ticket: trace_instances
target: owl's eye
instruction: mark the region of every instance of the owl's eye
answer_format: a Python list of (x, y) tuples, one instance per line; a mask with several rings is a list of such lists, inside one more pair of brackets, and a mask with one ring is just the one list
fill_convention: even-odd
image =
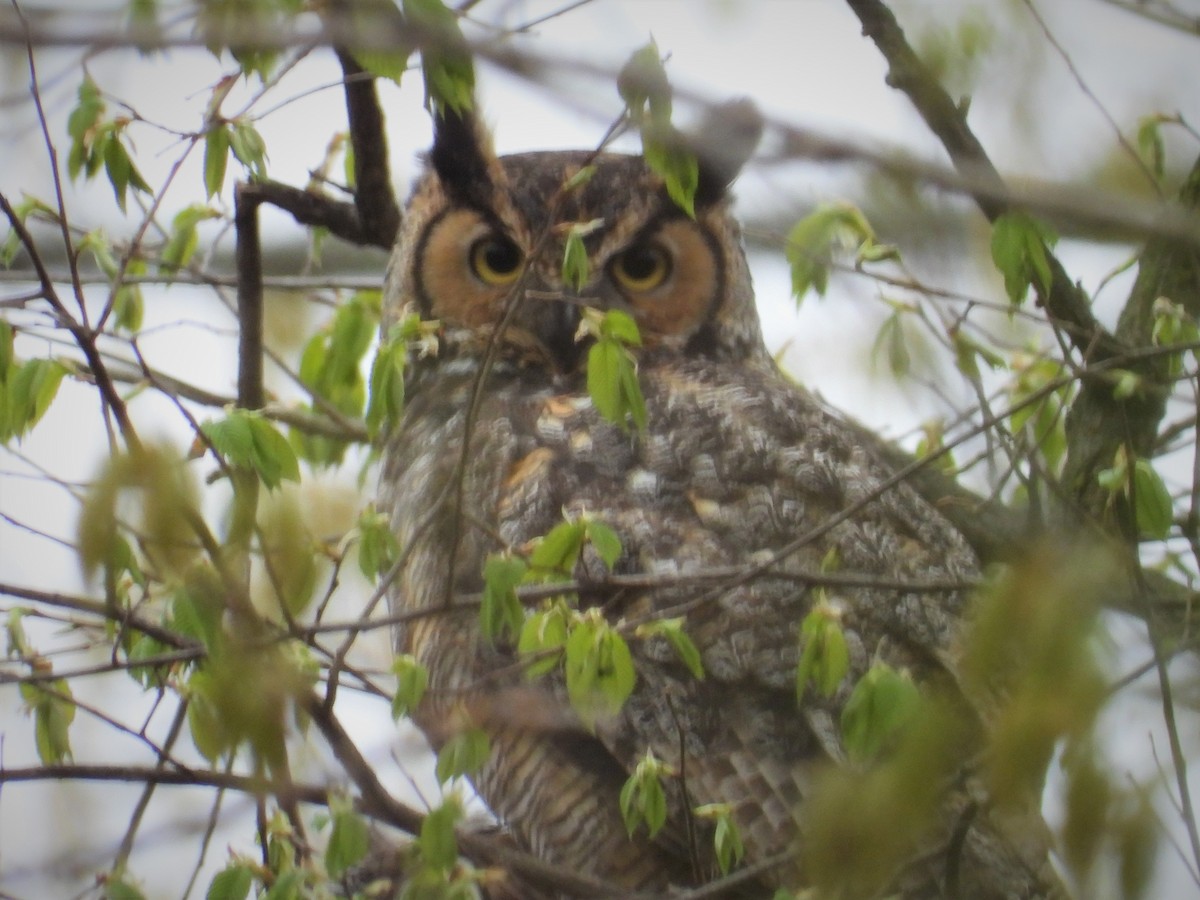
[(649, 242), (636, 244), (618, 255), (613, 261), (611, 270), (614, 278), (623, 289), (634, 292), (644, 292), (652, 290), (662, 284), (671, 273), (671, 260), (666, 250), (660, 244)]
[(493, 286), (504, 286), (513, 283), (519, 276), (523, 260), (520, 249), (510, 240), (502, 236), (492, 235), (477, 240), (470, 249), (469, 256), (470, 265), (473, 272), (484, 283)]

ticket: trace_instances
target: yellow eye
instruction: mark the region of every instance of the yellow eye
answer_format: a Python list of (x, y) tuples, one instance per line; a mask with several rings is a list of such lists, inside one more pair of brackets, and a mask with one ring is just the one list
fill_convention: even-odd
[(635, 292), (644, 292), (652, 290), (662, 284), (671, 273), (671, 260), (666, 250), (659, 244), (650, 242), (636, 244), (618, 255), (613, 261), (611, 271), (619, 286), (628, 291)]
[(469, 254), (470, 265), (473, 272), (484, 283), (493, 286), (502, 286), (514, 283), (520, 274), (523, 260), (520, 249), (510, 240), (502, 236), (490, 235), (475, 242), (470, 249)]

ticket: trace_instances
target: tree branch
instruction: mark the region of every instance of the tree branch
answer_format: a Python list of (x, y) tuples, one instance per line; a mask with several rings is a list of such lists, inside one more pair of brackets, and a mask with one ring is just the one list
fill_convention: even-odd
[[(1011, 208), (1004, 182), (967, 123), (964, 111), (957, 106), (912, 49), (891, 10), (880, 0), (845, 0), (862, 24), (864, 34), (874, 42), (888, 63), (887, 83), (901, 91), (908, 97), (926, 124), (943, 145), (959, 173), (983, 189), (971, 192), (977, 204), (989, 221), (994, 221)], [(1070, 278), (1056, 257), (1046, 249), (1052, 275), (1049, 291), (1039, 292), (1039, 299), (1048, 312), (1067, 333), (1077, 350), (1090, 354), (1093, 360), (1101, 361), (1120, 353), (1122, 348), (1092, 315), (1089, 298)]]
[[(1165, 411), (1171, 375), (1169, 357), (1149, 355), (1128, 361), (1128, 369), (1142, 378), (1142, 389), (1126, 399), (1116, 399), (1109, 379), (1084, 379), (1067, 417), (1068, 456), (1061, 482), (1082, 513), (1100, 517), (1109, 509), (1111, 494), (1098, 484), (1097, 473), (1111, 466), (1119, 448), (1126, 447), (1132, 455), (1141, 458), (1153, 457), (1160, 423)], [(1182, 305), (1193, 318), (1200, 316), (1200, 251), (1187, 243), (1162, 236), (1149, 238), (1140, 256), (1138, 274), (1116, 326), (1116, 339), (1129, 348), (1152, 348), (1156, 304), (1161, 297)], [(1194, 212), (1200, 205), (1200, 161), (1198, 157), (1178, 197), (1182, 208)], [(1132, 540), (1138, 531), (1127, 503), (1116, 504), (1116, 525)]]
[(391, 183), (386, 132), (374, 80), (353, 58), (347, 51), (339, 47), (336, 52), (344, 73), (344, 85), (351, 143), (354, 153), (354, 198), (358, 222), (367, 243), (390, 250), (400, 226), (401, 214)]
[(255, 410), (260, 409), (264, 403), (263, 372), (263, 316), (262, 259), (258, 223), (258, 206), (261, 201), (261, 195), (253, 183), (239, 182), (235, 188), (236, 265), (238, 274), (237, 297), (239, 336), (238, 407)]

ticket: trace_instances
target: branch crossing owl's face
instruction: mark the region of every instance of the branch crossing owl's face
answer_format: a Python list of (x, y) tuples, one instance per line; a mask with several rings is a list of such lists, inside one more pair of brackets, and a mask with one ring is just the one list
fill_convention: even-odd
[[(760, 357), (764, 352), (738, 227), (728, 212), (726, 185), (737, 172), (702, 162), (694, 219), (677, 206), (640, 157), (581, 151), (528, 153), (495, 158), (475, 121), (451, 116), (439, 120), (429, 171), (414, 191), (390, 277), (401, 281), (394, 293), (426, 317), (442, 322), (450, 346), (465, 345), (475, 355), (502, 324), (500, 358), (545, 367), (558, 376), (577, 372), (585, 356), (579, 329), (583, 308), (623, 310), (637, 321), (644, 347), (731, 359)], [(564, 257), (571, 232), (581, 236), (587, 259), (583, 283), (569, 286), (564, 278)]]

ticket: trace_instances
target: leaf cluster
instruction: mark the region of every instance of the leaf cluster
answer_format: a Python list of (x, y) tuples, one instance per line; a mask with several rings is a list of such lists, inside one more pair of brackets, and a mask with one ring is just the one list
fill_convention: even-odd
[(626, 115), (631, 123), (641, 133), (644, 158), (648, 167), (662, 178), (669, 197), (691, 217), (695, 218), (695, 197), (699, 182), (699, 162), (672, 122), (672, 92), (658, 46), (652, 41), (633, 53), (618, 75), (617, 89), (626, 106)]
[(638, 380), (636, 358), (631, 350), (641, 345), (640, 334), (635, 321), (626, 313), (615, 308), (601, 313), (588, 307), (581, 323), (581, 330), (593, 336), (594, 342), (588, 352), (587, 367), (587, 389), (596, 408), (604, 418), (628, 431), (630, 421), (639, 434), (644, 432), (646, 427), (646, 409), (644, 397)]
[(20, 438), (36, 425), (49, 408), (68, 369), (62, 362), (47, 357), (20, 361), (14, 353), (14, 330), (8, 322), (0, 320), (0, 444)]

